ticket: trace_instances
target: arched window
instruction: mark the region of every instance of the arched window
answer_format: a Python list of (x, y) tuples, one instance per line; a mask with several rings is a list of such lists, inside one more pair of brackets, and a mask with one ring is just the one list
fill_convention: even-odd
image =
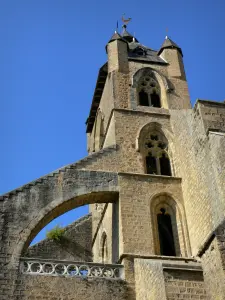
[(173, 234), (172, 223), (170, 214), (167, 213), (166, 209), (162, 207), (160, 210), (160, 213), (157, 214), (157, 220), (158, 230), (160, 249), (160, 253), (161, 255), (170, 256), (176, 256), (175, 247), (174, 237)]
[(146, 166), (146, 173), (149, 174), (162, 175), (171, 176), (171, 169), (170, 162), (168, 154), (168, 144), (166, 139), (163, 134), (159, 131), (155, 130), (148, 133), (145, 137), (143, 141), (142, 150)]
[(157, 108), (161, 107), (160, 94), (160, 90), (158, 82), (152, 77), (150, 76), (146, 76), (142, 78), (141, 79), (138, 85), (138, 97), (139, 105), (144, 106), (159, 107)]
[(179, 203), (173, 199), (169, 194), (164, 193), (155, 196), (151, 201), (150, 209), (151, 211), (151, 222), (153, 237), (154, 249), (156, 255), (175, 256), (185, 256), (190, 255), (189, 239), (186, 225), (184, 208), (181, 202)]

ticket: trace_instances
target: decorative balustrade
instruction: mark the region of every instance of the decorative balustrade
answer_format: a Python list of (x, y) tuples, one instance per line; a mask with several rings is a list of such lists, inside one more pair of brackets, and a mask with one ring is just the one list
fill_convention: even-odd
[(29, 258), (21, 258), (20, 268), (21, 272), (25, 274), (40, 275), (63, 276), (70, 277), (93, 277), (113, 279), (119, 279), (123, 278), (123, 266), (115, 264), (104, 264), (85, 262), (60, 261), (52, 260)]

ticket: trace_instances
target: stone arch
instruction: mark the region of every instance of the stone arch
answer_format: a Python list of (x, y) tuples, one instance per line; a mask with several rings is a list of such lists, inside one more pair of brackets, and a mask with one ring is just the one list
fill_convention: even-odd
[(186, 257), (191, 255), (186, 219), (184, 208), (181, 202), (176, 200), (170, 193), (164, 193), (158, 193), (153, 195), (150, 200), (150, 212), (152, 225), (153, 235), (155, 254), (160, 255), (160, 245), (158, 227), (157, 219), (157, 215), (160, 211), (161, 208), (164, 208), (171, 217), (172, 227), (174, 238), (176, 256)]
[[(24, 194), (26, 207), (22, 208), (26, 210), (27, 219), (25, 221), (21, 214), (17, 231), (13, 232), (17, 237), (12, 255), (11, 263), (14, 267), (18, 267), (19, 260), (32, 240), (40, 230), (46, 226), (50, 221), (62, 214), (74, 208), (88, 204), (101, 203), (109, 203), (117, 201), (118, 199), (117, 174), (113, 173), (103, 172), (89, 171), (70, 169), (69, 172), (61, 173), (55, 176), (46, 179), (48, 180), (47, 184), (40, 184), (35, 187), (40, 197), (35, 203), (35, 208), (32, 203), (33, 201), (30, 190), (26, 189), (26, 196)], [(48, 192), (43, 200), (43, 191)], [(15, 205), (15, 209), (20, 206)], [(18, 211), (13, 212), (18, 215)]]
[(165, 76), (161, 74), (155, 70), (149, 67), (145, 67), (145, 68), (140, 69), (133, 75), (132, 82), (133, 95), (136, 95), (135, 100), (136, 103), (138, 103), (137, 98), (137, 93), (133, 91), (136, 90), (137, 90), (139, 82), (140, 82), (141, 78), (146, 77), (144, 76), (148, 75), (157, 81), (159, 85), (160, 89), (161, 107), (168, 109), (168, 100), (167, 93), (171, 92), (172, 88), (172, 87), (170, 83)]

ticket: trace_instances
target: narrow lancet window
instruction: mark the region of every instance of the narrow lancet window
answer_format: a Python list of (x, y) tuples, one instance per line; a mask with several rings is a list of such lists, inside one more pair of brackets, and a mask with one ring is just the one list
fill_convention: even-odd
[(154, 158), (150, 152), (148, 156), (146, 156), (146, 168), (147, 174), (157, 174), (157, 168), (155, 156)]
[(160, 108), (161, 107), (160, 102), (160, 98), (158, 94), (157, 95), (156, 91), (152, 91), (154, 92), (150, 95), (151, 99), (151, 106)]
[(160, 165), (161, 175), (171, 176), (171, 171), (169, 158), (167, 157), (166, 156), (164, 152), (160, 158), (159, 157)]
[(160, 253), (161, 255), (170, 256), (176, 256), (174, 240), (173, 232), (172, 227), (171, 217), (168, 213), (167, 215), (165, 208), (161, 208), (161, 213), (157, 215), (158, 228), (160, 247)]

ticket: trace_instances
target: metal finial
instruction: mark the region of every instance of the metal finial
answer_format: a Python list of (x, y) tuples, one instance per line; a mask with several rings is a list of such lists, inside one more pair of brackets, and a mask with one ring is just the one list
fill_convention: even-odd
[(168, 39), (168, 28), (166, 28), (166, 35), (165, 39)]

